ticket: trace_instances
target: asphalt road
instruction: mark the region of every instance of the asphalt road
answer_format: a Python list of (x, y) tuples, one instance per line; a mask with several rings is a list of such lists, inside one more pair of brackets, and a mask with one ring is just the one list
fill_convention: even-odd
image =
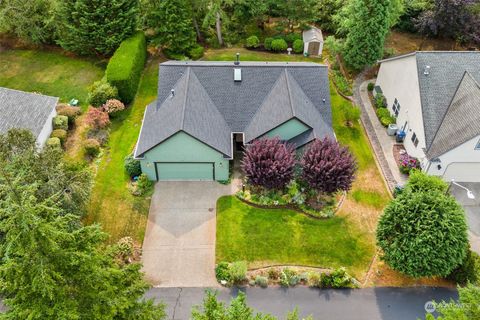
[[(299, 287), (286, 289), (276, 287), (264, 288), (246, 288), (241, 290), (246, 292), (249, 306), (258, 311), (276, 316), (283, 320), (287, 312), (292, 310), (297, 306), (302, 317), (313, 315), (314, 319), (323, 320), (414, 320), (418, 318), (424, 319), (425, 311), (425, 302), (433, 300), (439, 301), (459, 298), (456, 289), (424, 287), (404, 288), (331, 289), (313, 289), (305, 287)], [(190, 318), (192, 306), (202, 304), (205, 288), (153, 288), (146, 294), (147, 298), (153, 298), (157, 301), (164, 301), (167, 305), (168, 319), (186, 320)], [(219, 300), (228, 301), (238, 293), (238, 289), (218, 288)]]

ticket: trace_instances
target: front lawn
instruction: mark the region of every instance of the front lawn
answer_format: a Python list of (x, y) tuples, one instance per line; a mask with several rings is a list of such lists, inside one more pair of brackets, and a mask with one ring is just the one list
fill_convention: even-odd
[(136, 197), (131, 194), (128, 189), (129, 178), (124, 169), (124, 158), (131, 153), (138, 137), (146, 105), (155, 100), (157, 95), (158, 65), (161, 61), (157, 58), (148, 62), (143, 74), (136, 97), (132, 105), (112, 120), (108, 145), (104, 155), (100, 158), (88, 214), (86, 218), (86, 223), (100, 223), (105, 231), (110, 235), (110, 242), (114, 242), (125, 236), (131, 236), (136, 242), (142, 243), (147, 222), (150, 201), (149, 197)]
[(84, 58), (70, 57), (58, 51), (10, 50), (0, 51), (0, 86), (30, 92), (36, 92), (47, 95), (59, 97), (61, 102), (67, 102), (73, 98), (78, 99), (82, 107), (86, 107), (86, 101), (88, 92), (88, 88), (93, 82), (102, 78), (104, 73), (104, 68), (103, 63), (90, 59)]
[(216, 257), (217, 261), (231, 261), (244, 260), (249, 262), (250, 267), (257, 267), (274, 264), (287, 264), (335, 268), (343, 266), (347, 266), (350, 272), (357, 275), (363, 272), (365, 267), (371, 260), (372, 250), (367, 238), (350, 222), (345, 217), (336, 217), (324, 220), (312, 219), (291, 210), (275, 209), (261, 209), (252, 207), (242, 202), (233, 196), (224, 196), (217, 201), (217, 236)]

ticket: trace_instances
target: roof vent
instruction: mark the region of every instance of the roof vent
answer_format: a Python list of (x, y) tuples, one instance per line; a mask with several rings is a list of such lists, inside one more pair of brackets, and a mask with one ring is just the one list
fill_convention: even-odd
[(426, 65), (428, 66), (425, 66), (424, 71), (424, 75), (429, 75), (430, 73), (430, 66)]
[(237, 68), (235, 68), (234, 71), (234, 81), (237, 82), (241, 82), (242, 80), (242, 74), (241, 69)]
[(173, 89), (171, 89), (171, 97), (172, 99), (175, 95), (175, 90)]

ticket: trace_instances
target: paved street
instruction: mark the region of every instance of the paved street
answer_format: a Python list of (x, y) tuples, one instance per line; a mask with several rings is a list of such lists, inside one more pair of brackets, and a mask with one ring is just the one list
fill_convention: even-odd
[[(325, 320), (414, 320), (425, 315), (424, 306), (426, 302), (433, 299), (437, 301), (458, 298), (456, 290), (444, 288), (427, 288), (423, 287), (409, 288), (382, 288), (322, 290), (303, 287), (299, 287), (287, 289), (275, 287), (265, 289), (259, 288), (246, 288), (241, 291), (246, 291), (248, 303), (255, 310), (274, 315), (283, 319), (285, 314), (297, 306), (302, 316), (314, 315), (314, 319)], [(192, 306), (201, 304), (204, 294), (204, 288), (153, 288), (147, 294), (147, 298), (154, 298), (158, 301), (164, 301), (167, 305), (168, 319), (188, 320), (190, 316)], [(224, 301), (228, 301), (238, 293), (237, 289), (219, 288), (219, 298)]]

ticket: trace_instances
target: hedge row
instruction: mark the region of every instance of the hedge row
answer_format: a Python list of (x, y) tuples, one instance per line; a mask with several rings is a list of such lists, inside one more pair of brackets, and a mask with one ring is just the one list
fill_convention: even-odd
[(123, 41), (110, 60), (106, 70), (106, 75), (107, 81), (118, 89), (118, 93), (120, 98), (125, 104), (129, 103), (134, 99), (147, 56), (147, 49), (145, 36), (142, 32), (136, 34), (130, 38)]

